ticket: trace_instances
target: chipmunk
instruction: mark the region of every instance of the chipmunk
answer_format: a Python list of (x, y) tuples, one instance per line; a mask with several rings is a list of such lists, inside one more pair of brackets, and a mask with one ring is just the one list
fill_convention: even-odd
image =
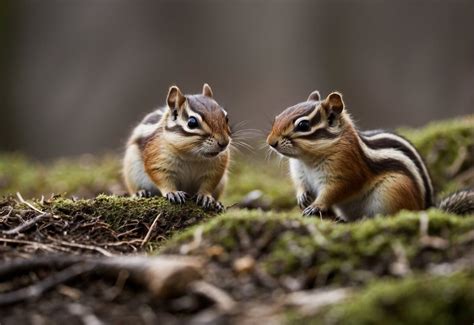
[[(362, 217), (371, 217), (378, 214), (384, 215), (393, 214), (402, 209), (413, 210), (423, 210), (433, 206), (433, 189), (429, 173), (419, 153), (407, 140), (398, 135), (381, 130), (359, 132), (346, 110), (342, 95), (338, 92), (333, 92), (322, 100), (318, 91), (313, 91), (306, 101), (286, 109), (275, 118), (271, 131), (267, 138), (267, 143), (280, 154), (289, 158), (290, 174), (296, 189), (298, 205), (306, 216), (321, 215), (331, 210), (341, 219), (349, 221)], [(461, 214), (467, 212), (474, 213), (474, 191), (465, 191), (453, 195), (444, 200), (440, 206), (443, 210)]]
[(174, 203), (181, 204), (191, 197), (195, 197), (196, 202), (204, 208), (211, 209), (223, 210), (223, 206), (218, 200), (224, 189), (227, 179), (227, 170), (230, 158), (231, 133), (227, 113), (213, 98), (213, 93), (209, 84), (204, 84), (202, 94), (192, 95), (184, 95), (177, 86), (172, 86), (168, 93), (165, 107), (148, 114), (134, 130), (128, 142), (123, 162), (123, 173), (126, 185), (130, 194), (140, 196), (162, 195)]

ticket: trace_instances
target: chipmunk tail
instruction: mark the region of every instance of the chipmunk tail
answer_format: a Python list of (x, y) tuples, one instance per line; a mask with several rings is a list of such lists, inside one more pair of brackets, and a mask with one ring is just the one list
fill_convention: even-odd
[(455, 214), (460, 215), (469, 215), (474, 214), (474, 190), (470, 189), (462, 190), (454, 193), (446, 197), (442, 200), (438, 206), (440, 209), (446, 212)]

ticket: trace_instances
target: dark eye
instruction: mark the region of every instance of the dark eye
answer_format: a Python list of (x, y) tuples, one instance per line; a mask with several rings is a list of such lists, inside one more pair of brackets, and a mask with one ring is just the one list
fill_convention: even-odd
[(301, 132), (305, 132), (310, 131), (311, 127), (310, 126), (310, 122), (307, 120), (301, 120), (297, 125), (295, 129), (295, 131)]
[(229, 123), (229, 119), (226, 115), (226, 123), (228, 124)]
[(199, 125), (199, 123), (195, 117), (190, 117), (187, 122), (187, 125), (190, 129), (194, 129), (198, 127)]

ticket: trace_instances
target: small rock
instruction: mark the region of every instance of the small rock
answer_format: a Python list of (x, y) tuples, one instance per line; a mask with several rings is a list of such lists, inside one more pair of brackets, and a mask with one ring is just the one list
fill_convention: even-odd
[(253, 190), (244, 196), (238, 205), (241, 208), (252, 209), (256, 209), (269, 210), (271, 204), (270, 199), (266, 196), (265, 196), (263, 192), (259, 190)]
[(247, 273), (254, 269), (255, 263), (255, 259), (249, 255), (239, 258), (234, 261), (233, 266), (234, 270), (239, 273)]

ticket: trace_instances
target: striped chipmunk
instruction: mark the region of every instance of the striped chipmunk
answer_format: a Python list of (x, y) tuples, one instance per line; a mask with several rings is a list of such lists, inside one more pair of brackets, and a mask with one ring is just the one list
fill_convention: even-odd
[(177, 86), (172, 86), (169, 90), (165, 107), (148, 114), (134, 130), (127, 144), (125, 155), (123, 161), (123, 173), (126, 185), (130, 194), (140, 196), (148, 196), (161, 195), (174, 203), (181, 204), (192, 197), (201, 206), (206, 209), (223, 210), (223, 206), (218, 200), (224, 189), (227, 179), (227, 170), (230, 158), (229, 145), (231, 141), (231, 132), (226, 111), (214, 100), (212, 90), (208, 84), (204, 84), (202, 94), (192, 95), (184, 95)]
[[(364, 217), (371, 217), (378, 214), (385, 215), (393, 214), (402, 209), (413, 210), (423, 210), (433, 206), (433, 190), (428, 170), (416, 149), (403, 137), (381, 130), (359, 131), (346, 110), (341, 93), (334, 92), (322, 100), (318, 91), (313, 91), (305, 102), (300, 103), (286, 109), (275, 118), (271, 131), (267, 138), (267, 143), (280, 154), (289, 158), (289, 169), (296, 191), (298, 204), (305, 216), (322, 215), (331, 211), (339, 218), (350, 221)], [(467, 190), (450, 195), (438, 206), (443, 210), (459, 214), (474, 213), (474, 191)]]

